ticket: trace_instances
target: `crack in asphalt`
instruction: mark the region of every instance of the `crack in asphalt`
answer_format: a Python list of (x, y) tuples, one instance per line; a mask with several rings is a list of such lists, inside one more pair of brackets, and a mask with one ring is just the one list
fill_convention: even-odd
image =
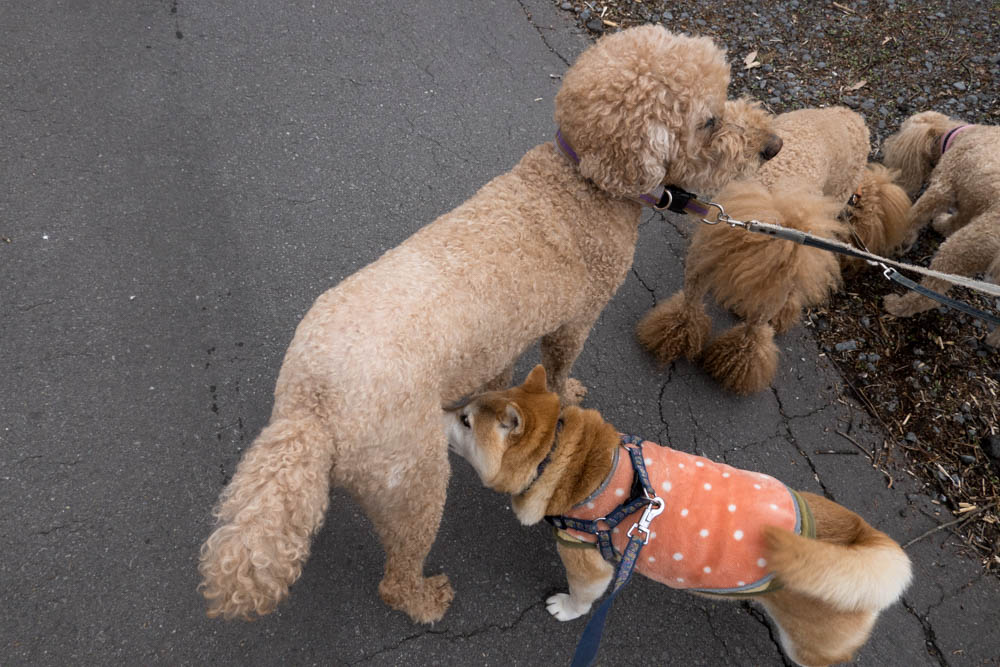
[(944, 601), (943, 595), (942, 600), (934, 605), (928, 607), (928, 614), (922, 616), (918, 613), (913, 605), (907, 602), (905, 598), (901, 598), (900, 602), (905, 609), (917, 620), (923, 631), (925, 639), (925, 646), (928, 653), (935, 660), (943, 667), (948, 667), (948, 663), (944, 656), (943, 652), (937, 644), (936, 635), (928, 619), (929, 611)]
[(776, 387), (772, 385), (771, 389), (776, 401), (789, 442), (794, 446), (801, 456), (805, 459), (811, 470), (814, 478), (820, 486), (825, 497), (832, 501), (836, 502), (834, 495), (827, 487), (821, 478), (815, 465), (812, 459), (802, 448), (799, 444), (792, 431), (789, 423), (791, 419), (786, 413), (781, 399)]
[(535, 29), (546, 48), (563, 62), (568, 68), (571, 64), (568, 59), (558, 52), (548, 41), (543, 33), (541, 28), (533, 21), (532, 15), (522, 0), (517, 0), (518, 5), (520, 6), (526, 17), (530, 25)]
[(671, 441), (670, 434), (670, 425), (665, 416), (663, 401), (666, 389), (672, 378), (675, 367), (673, 363), (668, 366), (666, 378), (661, 386), (658, 398), (658, 412), (659, 418), (664, 427), (661, 433), (658, 434), (658, 441), (668, 443)]
[(751, 602), (747, 601), (739, 602), (743, 608), (747, 610), (751, 617), (755, 619), (767, 628), (768, 633), (771, 640), (775, 645), (782, 660), (784, 667), (795, 667), (795, 664), (786, 655), (779, 638), (776, 634), (776, 629), (768, 620), (766, 614), (753, 606)]
[(642, 278), (639, 274), (634, 265), (631, 269), (632, 274), (633, 274), (641, 285), (645, 288), (652, 298), (653, 304), (655, 306), (657, 302), (656, 294), (654, 289), (649, 286)]
[(472, 630), (468, 632), (456, 634), (450, 634), (448, 630), (436, 630), (429, 628), (421, 632), (410, 635), (393, 644), (349, 664), (353, 666), (368, 662), (383, 654), (393, 651), (414, 640), (429, 636), (436, 636), (441, 637), (450, 642), (472, 638), (492, 631), (507, 632), (518, 626), (529, 612), (545, 604), (545, 599), (541, 599), (521, 611), (511, 623), (502, 625), (490, 624)]

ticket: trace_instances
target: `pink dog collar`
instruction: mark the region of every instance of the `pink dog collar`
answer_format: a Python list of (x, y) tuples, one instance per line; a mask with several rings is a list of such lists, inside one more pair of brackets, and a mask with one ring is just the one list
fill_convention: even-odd
[(956, 135), (969, 128), (973, 125), (966, 124), (964, 125), (956, 126), (943, 136), (941, 142), (941, 154), (943, 155), (945, 151), (949, 148), (952, 141)]

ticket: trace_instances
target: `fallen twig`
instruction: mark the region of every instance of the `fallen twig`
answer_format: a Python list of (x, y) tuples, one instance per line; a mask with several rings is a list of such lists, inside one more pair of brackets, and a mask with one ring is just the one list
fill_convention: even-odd
[(987, 509), (984, 507), (966, 513), (957, 519), (939, 525), (929, 530), (901, 546), (904, 550), (921, 540), (939, 531), (954, 525), (966, 522), (970, 520), (976, 515)]

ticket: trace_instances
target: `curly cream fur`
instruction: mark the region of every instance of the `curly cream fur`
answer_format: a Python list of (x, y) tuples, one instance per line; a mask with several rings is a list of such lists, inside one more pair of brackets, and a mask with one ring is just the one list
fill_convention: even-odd
[[(951, 130), (965, 123), (937, 112), (927, 111), (915, 115), (906, 120), (898, 133), (885, 141), (885, 163), (900, 170), (907, 188), (912, 195), (929, 179), (926, 189), (909, 211), (906, 222), (910, 242), (914, 240), (921, 229), (934, 219), (934, 229), (948, 237), (932, 258), (930, 269), (972, 277), (982, 272), (1000, 284), (1000, 127), (980, 125), (970, 126), (953, 135), (946, 151), (941, 153), (942, 138)], [(901, 295), (888, 295), (885, 300), (886, 310), (897, 317), (908, 317), (936, 306), (936, 302), (914, 292)], [(950, 289), (952, 283), (934, 278), (925, 278), (921, 284), (930, 289), (944, 293)], [(1000, 347), (1000, 328), (987, 337), (987, 343)], [(953, 207), (956, 211), (948, 216), (947, 211)]]
[[(777, 139), (769, 129), (769, 117), (748, 105), (726, 105), (728, 71), (724, 53), (709, 40), (670, 34), (661, 27), (646, 26), (608, 36), (586, 52), (567, 74), (556, 101), (556, 118), (584, 161), (578, 169), (549, 142), (530, 150), (511, 171), (494, 179), (473, 196), (319, 298), (296, 329), (278, 377), (271, 420), (241, 461), (215, 512), (219, 523), (200, 551), (201, 588), (212, 616), (247, 618), (272, 611), (298, 577), (326, 513), (330, 484), (347, 489), (362, 505), (386, 549), (385, 572), (379, 590), (384, 601), (422, 623), (440, 619), (454, 594), (444, 575), (425, 579), (422, 568), (441, 519), (449, 471), (440, 407), (484, 386), (503, 387), (518, 356), (538, 338), (549, 382), (565, 402), (579, 399), (583, 387), (567, 376), (592, 324), (629, 271), (638, 234), (640, 206), (618, 195), (638, 194), (666, 179), (691, 190), (713, 187), (758, 167)], [(716, 129), (705, 125), (711, 115), (717, 118)]]
[[(638, 325), (639, 340), (664, 363), (683, 355), (697, 359), (709, 330), (701, 301), (710, 290), (718, 302), (747, 322), (711, 342), (700, 358), (707, 371), (729, 390), (746, 395), (768, 387), (777, 366), (777, 350), (772, 337), (796, 324), (802, 307), (822, 303), (840, 283), (840, 267), (836, 254), (720, 225), (701, 225), (696, 229), (686, 260), (684, 290), (650, 312)], [(846, 108), (799, 110), (776, 117), (774, 127), (784, 142), (781, 153), (760, 169), (753, 179), (729, 184), (717, 198), (731, 217), (741, 220), (757, 219), (831, 238), (846, 239), (850, 229), (837, 216), (864, 178), (871, 180), (870, 195), (862, 195), (869, 215), (862, 226), (873, 251), (882, 251), (882, 237), (896, 243), (898, 234), (887, 230), (898, 225), (901, 190), (879, 187), (888, 175), (877, 167), (865, 171), (870, 137), (861, 117)]]
[[(856, 204), (849, 206), (845, 211), (849, 225), (857, 234), (867, 248), (880, 255), (899, 254), (908, 235), (907, 214), (911, 206), (911, 199), (899, 184), (900, 172), (875, 163), (868, 163), (858, 192), (860, 196)], [(841, 258), (841, 265), (854, 271), (866, 265), (863, 260)]]

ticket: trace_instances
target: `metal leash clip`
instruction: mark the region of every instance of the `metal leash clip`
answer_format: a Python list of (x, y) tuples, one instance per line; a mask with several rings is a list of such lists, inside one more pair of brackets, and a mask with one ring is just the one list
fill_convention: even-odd
[(644, 533), (643, 545), (647, 544), (650, 538), (650, 532), (649, 527), (653, 519), (664, 511), (665, 507), (665, 503), (659, 496), (655, 496), (650, 499), (650, 504), (646, 505), (642, 515), (638, 522), (629, 529), (627, 535), (630, 539), (634, 531), (638, 528), (639, 532)]
[(719, 212), (715, 219), (711, 220), (705, 217), (701, 218), (702, 222), (709, 225), (714, 225), (720, 222), (724, 222), (728, 223), (730, 220), (729, 216), (725, 212), (723, 206), (714, 202), (703, 202), (707, 206), (717, 208)]

